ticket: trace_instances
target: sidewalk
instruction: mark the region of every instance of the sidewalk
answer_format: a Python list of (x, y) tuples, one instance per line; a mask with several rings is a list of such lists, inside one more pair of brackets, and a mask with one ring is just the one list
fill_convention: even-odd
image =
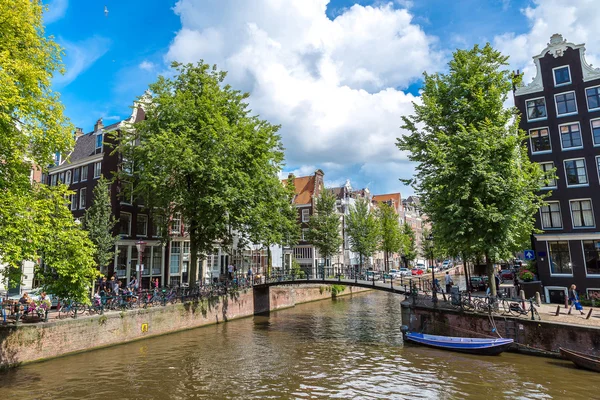
[[(583, 315), (573, 307), (571, 315), (568, 315), (568, 308), (565, 308), (564, 305), (550, 304), (543, 304), (538, 308), (538, 312), (542, 320), (550, 322), (555, 322), (572, 324), (577, 325), (593, 326), (600, 327), (600, 307), (584, 307), (583, 311)], [(592, 313), (589, 319), (586, 318), (591, 308), (592, 309)], [(556, 315), (557, 307), (559, 307), (559, 316)]]

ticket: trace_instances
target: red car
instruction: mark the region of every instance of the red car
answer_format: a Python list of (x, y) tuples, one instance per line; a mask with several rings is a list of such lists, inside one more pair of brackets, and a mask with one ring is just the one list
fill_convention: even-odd
[(416, 274), (416, 276), (423, 275), (423, 273), (424, 273), (422, 269), (417, 268), (413, 268), (411, 271), (411, 275), (415, 276)]

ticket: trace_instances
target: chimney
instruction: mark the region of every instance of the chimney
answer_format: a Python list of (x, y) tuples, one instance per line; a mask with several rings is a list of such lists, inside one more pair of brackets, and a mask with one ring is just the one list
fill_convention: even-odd
[(83, 135), (84, 135), (82, 128), (78, 127), (76, 127), (74, 134), (75, 138), (77, 138)]
[(103, 128), (104, 127), (103, 122), (101, 117), (100, 120), (99, 118), (94, 126), (94, 132), (96, 132)]
[(295, 179), (295, 177), (293, 173), (289, 173), (288, 176), (289, 177), (286, 179), (291, 180)]

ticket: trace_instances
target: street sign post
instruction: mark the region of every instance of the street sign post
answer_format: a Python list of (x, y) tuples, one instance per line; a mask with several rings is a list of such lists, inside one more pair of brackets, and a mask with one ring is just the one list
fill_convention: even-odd
[(524, 250), (524, 256), (525, 260), (530, 261), (536, 260), (535, 259), (535, 252), (532, 250)]

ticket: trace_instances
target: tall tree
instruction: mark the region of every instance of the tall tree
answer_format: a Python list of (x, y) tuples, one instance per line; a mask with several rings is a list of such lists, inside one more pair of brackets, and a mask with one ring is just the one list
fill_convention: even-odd
[(343, 243), (343, 239), (340, 233), (340, 216), (337, 212), (336, 207), (336, 196), (328, 190), (323, 189), (316, 201), (315, 212), (310, 218), (308, 224), (308, 230), (306, 233), (306, 239), (316, 247), (319, 253), (324, 259), (325, 264), (333, 255), (338, 253)]
[(380, 240), (379, 245), (380, 250), (384, 252), (385, 269), (388, 270), (389, 256), (392, 253), (400, 252), (402, 247), (402, 233), (397, 214), (392, 206), (384, 203), (379, 205), (377, 213), (377, 219), (379, 223)]
[[(61, 274), (70, 272), (57, 264), (64, 263), (81, 264), (84, 279), (73, 278), (74, 284), (69, 286), (73, 293), (85, 293), (84, 281), (93, 277), (85, 267), (91, 259), (87, 257), (92, 245), (84, 232), (77, 226), (64, 200), (69, 194), (64, 186), (49, 187), (32, 183), (30, 179), (32, 168), (44, 170), (54, 161), (55, 154), (68, 154), (73, 145), (72, 127), (65, 118), (58, 94), (51, 89), (51, 78), (57, 73), (63, 73), (60, 47), (50, 38), (46, 38), (42, 21), (43, 5), (41, 0), (0, 1), (0, 260), (0, 275), (14, 285), (21, 281), (21, 265), (24, 260), (38, 260), (44, 253), (47, 263), (54, 262), (58, 281), (68, 277)], [(53, 255), (70, 250), (68, 260), (53, 259)], [(76, 249), (73, 243), (77, 243), (82, 249)], [(61, 227), (69, 230), (57, 232)]]
[(214, 244), (219, 243), (224, 247), (231, 246), (233, 237), (240, 232), (251, 232), (258, 244), (280, 239), (270, 237), (276, 227), (265, 223), (264, 218), (272, 218), (274, 211), (270, 202), (280, 205), (280, 196), (286, 195), (277, 177), (283, 163), (283, 151), (278, 133), (279, 128), (251, 114), (246, 101), (248, 95), (235, 90), (224, 84), (225, 73), (200, 61), (197, 65), (173, 63), (173, 67), (177, 73), (172, 79), (160, 76), (140, 102), (146, 111), (146, 119), (122, 133), (119, 149), (126, 158), (133, 160), (133, 176), (136, 194), (144, 197), (148, 207), (157, 209), (159, 214), (165, 215), (180, 212), (190, 236), (191, 257), (189, 279), (192, 286), (197, 282), (199, 256), (212, 253)]
[(379, 243), (380, 232), (379, 225), (374, 213), (370, 209), (368, 200), (360, 197), (351, 208), (347, 220), (346, 230), (349, 237), (351, 250), (359, 254), (359, 265), (361, 273), (363, 269), (363, 260), (371, 256), (376, 249)]
[(90, 239), (95, 246), (94, 257), (95, 262), (98, 269), (106, 266), (114, 259), (115, 249), (115, 245), (118, 237), (112, 233), (117, 222), (114, 216), (113, 217), (110, 196), (110, 183), (103, 177), (101, 177), (93, 190), (93, 203), (86, 211), (83, 221), (84, 228), (88, 231)]
[(406, 261), (408, 268), (408, 263), (416, 258), (417, 254), (416, 247), (416, 239), (414, 231), (408, 223), (404, 223), (402, 227), (402, 236), (401, 240), (402, 244), (401, 248), (402, 254)]
[(542, 203), (542, 198), (535, 194), (543, 179), (541, 169), (529, 160), (525, 146), (526, 134), (518, 128), (519, 117), (515, 108), (504, 108), (504, 104), (515, 80), (507, 67), (507, 58), (487, 44), (483, 47), (475, 46), (469, 50), (457, 50), (449, 64), (449, 72), (445, 74), (424, 75), (422, 104), (414, 104), (415, 114), (404, 118), (404, 127), (410, 133), (397, 141), (399, 149), (410, 152), (410, 159), (418, 163), (413, 186), (421, 198), (424, 210), (433, 222), (434, 236), (441, 247), (484, 257), (488, 266), (492, 293), (496, 294), (492, 262), (522, 248), (528, 242), (530, 234), (534, 231), (534, 214)]

